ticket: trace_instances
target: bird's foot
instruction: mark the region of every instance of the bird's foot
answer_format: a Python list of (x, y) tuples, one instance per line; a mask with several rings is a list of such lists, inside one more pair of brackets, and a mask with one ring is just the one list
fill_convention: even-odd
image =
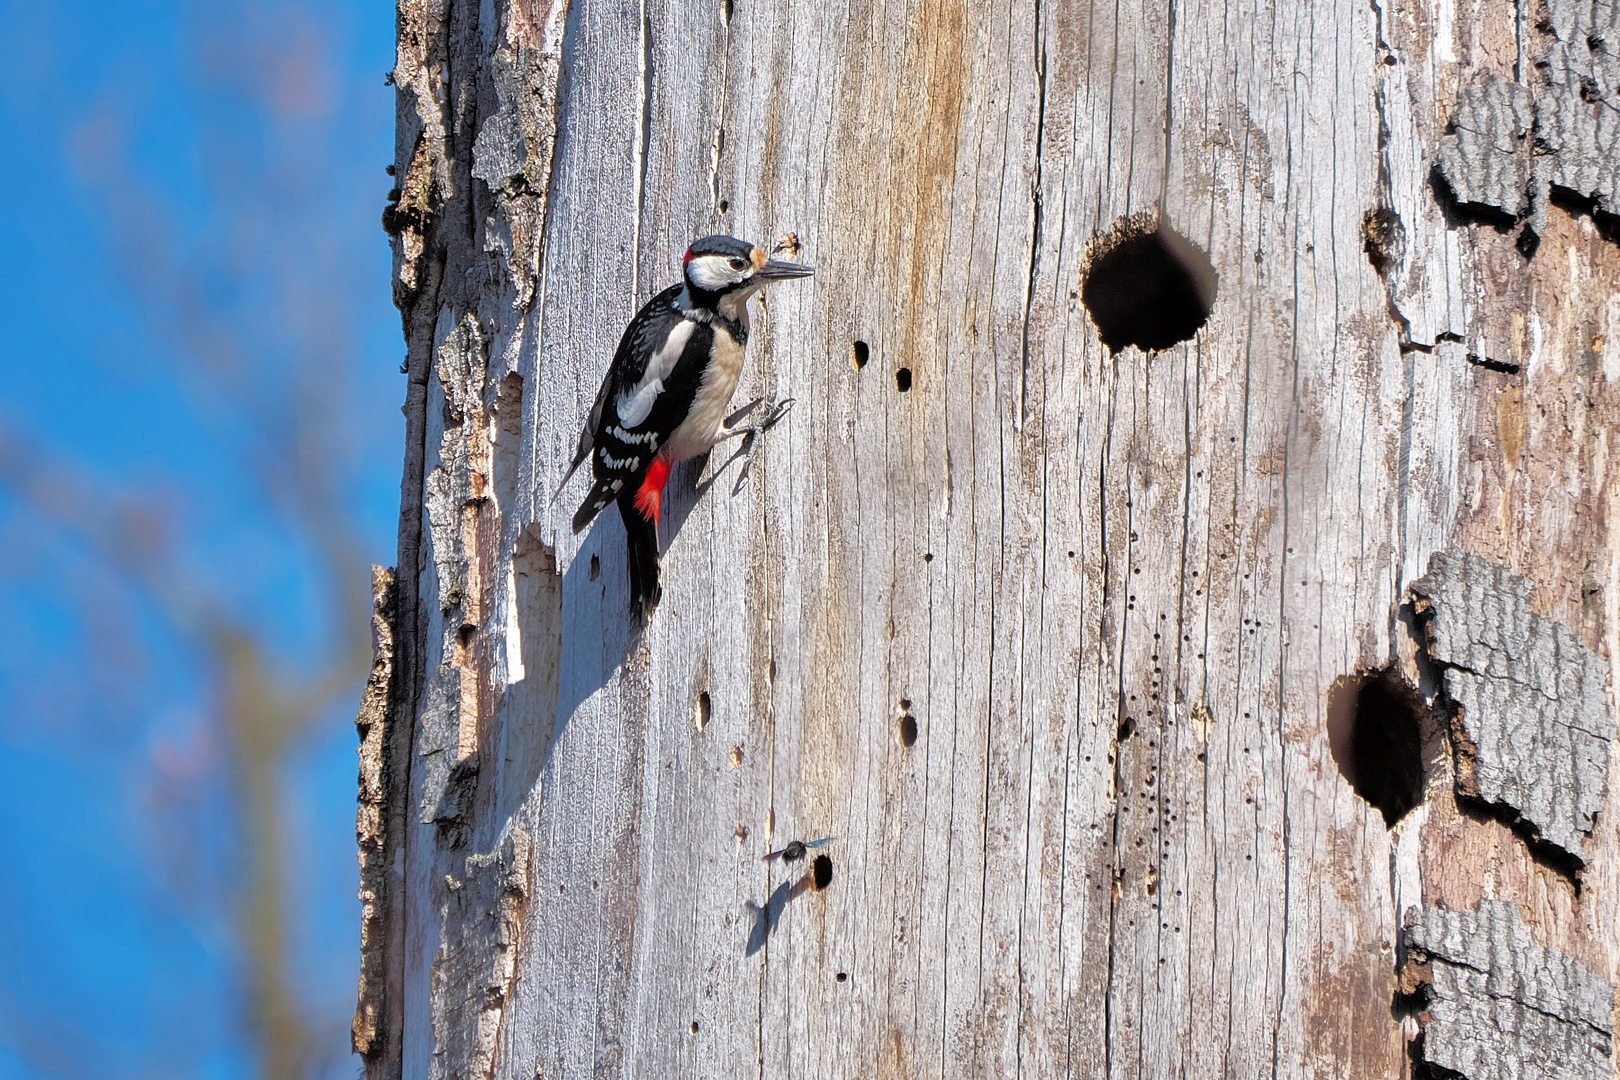
[(716, 442), (740, 436), (744, 440), (737, 454), (744, 457), (744, 462), (731, 494), (737, 495), (748, 478), (757, 444), (757, 436), (771, 429), (785, 417), (795, 402), (795, 398), (787, 398), (769, 407), (764, 418), (757, 423), (741, 426), (736, 425), (761, 405), (765, 399), (759, 397), (727, 416)]

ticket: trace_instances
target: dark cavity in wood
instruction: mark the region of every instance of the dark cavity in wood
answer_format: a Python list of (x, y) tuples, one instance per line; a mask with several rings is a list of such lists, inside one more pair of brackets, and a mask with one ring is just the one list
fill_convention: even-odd
[(819, 891), (828, 887), (833, 879), (833, 866), (831, 858), (824, 854), (818, 856), (813, 860), (811, 870), (815, 889)]
[(1101, 340), (1113, 353), (1133, 345), (1145, 352), (1162, 350), (1192, 338), (1208, 319), (1216, 297), (1217, 275), (1206, 253), (1150, 213), (1138, 213), (1117, 223), (1109, 232), (1093, 240), (1083, 260), (1081, 298), (1099, 332)]
[(1397, 213), (1388, 207), (1381, 207), (1367, 213), (1363, 218), (1362, 231), (1364, 250), (1375, 271), (1382, 277), (1387, 277), (1392, 267), (1399, 263), (1405, 242), (1405, 229)]
[(1359, 796), (1380, 811), (1388, 827), (1392, 827), (1421, 801), (1424, 780), (1423, 737), (1430, 715), (1419, 694), (1388, 669), (1340, 678), (1329, 691), (1327, 721), (1330, 749), (1342, 775)]

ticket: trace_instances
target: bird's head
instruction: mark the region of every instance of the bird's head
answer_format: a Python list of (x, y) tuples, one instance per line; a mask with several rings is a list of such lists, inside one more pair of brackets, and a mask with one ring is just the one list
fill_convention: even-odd
[(761, 248), (730, 236), (712, 235), (694, 241), (682, 260), (686, 284), (694, 291), (715, 296), (747, 295), (773, 281), (810, 276), (814, 271), (809, 267), (772, 258)]

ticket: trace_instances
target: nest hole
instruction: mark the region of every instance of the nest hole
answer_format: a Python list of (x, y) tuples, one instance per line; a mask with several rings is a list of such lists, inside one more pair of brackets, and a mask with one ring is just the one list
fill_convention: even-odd
[(813, 860), (812, 867), (813, 884), (815, 889), (819, 891), (828, 887), (833, 879), (833, 866), (831, 858), (827, 855), (819, 855)]
[(1192, 338), (1206, 322), (1215, 302), (1218, 277), (1208, 256), (1200, 248), (1147, 212), (1121, 220), (1106, 234), (1093, 241), (1085, 256), (1080, 297), (1098, 330), (1102, 342), (1114, 353), (1132, 345), (1145, 352), (1160, 351)]
[(1421, 801), (1424, 778), (1423, 742), (1429, 712), (1420, 695), (1391, 670), (1386, 669), (1340, 678), (1329, 691), (1327, 724), (1331, 753), (1342, 775), (1359, 796), (1380, 811), (1388, 827), (1392, 827)]

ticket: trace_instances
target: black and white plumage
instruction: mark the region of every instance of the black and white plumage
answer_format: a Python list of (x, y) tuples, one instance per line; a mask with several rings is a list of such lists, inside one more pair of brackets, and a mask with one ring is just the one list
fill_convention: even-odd
[(658, 293), (640, 310), (625, 330), (588, 418), (564, 484), (589, 456), (594, 484), (571, 521), (575, 534), (585, 529), (609, 502), (617, 502), (627, 533), (632, 605), (649, 614), (660, 598), (658, 525), (663, 491), (672, 464), (705, 452), (723, 438), (760, 432), (779, 419), (788, 403), (775, 407), (758, 425), (732, 428), (726, 425), (730, 400), (739, 379), (749, 330), (748, 299), (770, 282), (811, 275), (811, 268), (770, 258), (761, 248), (727, 236), (710, 236), (694, 241), (683, 259), (683, 281)]

